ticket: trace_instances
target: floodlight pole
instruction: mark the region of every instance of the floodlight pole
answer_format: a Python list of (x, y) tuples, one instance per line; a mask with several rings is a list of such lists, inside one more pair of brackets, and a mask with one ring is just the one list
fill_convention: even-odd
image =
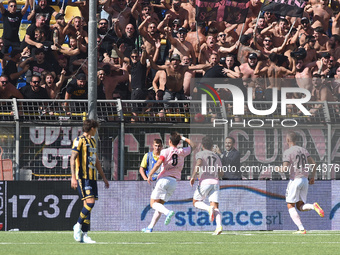
[(89, 12), (88, 33), (89, 31), (88, 42), (89, 47), (88, 50), (88, 118), (97, 120), (97, 23), (96, 16), (97, 4), (97, 0), (89, 0)]

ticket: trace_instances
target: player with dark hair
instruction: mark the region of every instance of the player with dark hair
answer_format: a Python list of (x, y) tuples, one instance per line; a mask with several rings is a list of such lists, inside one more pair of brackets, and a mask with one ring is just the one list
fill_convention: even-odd
[[(143, 158), (141, 163), (139, 171), (143, 179), (143, 180), (147, 180), (149, 173), (159, 158), (160, 154), (161, 151), (163, 146), (162, 141), (161, 139), (154, 139), (153, 144), (153, 151), (146, 153)], [(159, 173), (158, 171), (153, 175), (152, 179), (155, 180), (156, 180)]]
[[(193, 186), (198, 173), (200, 174), (199, 183), (194, 194), (193, 199), (193, 204), (196, 208), (204, 210), (209, 212), (209, 220), (213, 222), (216, 217), (216, 222), (217, 226), (215, 231), (212, 235), (219, 235), (222, 231), (221, 216), (220, 212), (218, 208), (219, 200), (219, 178), (223, 177), (222, 165), (221, 161), (218, 155), (212, 152), (213, 145), (213, 141), (209, 136), (205, 136), (202, 140), (202, 146), (203, 150), (196, 154), (196, 164), (190, 179), (190, 185)], [(210, 206), (209, 206), (203, 202), (207, 196), (209, 198)]]
[(97, 155), (97, 151), (96, 142), (93, 136), (95, 136), (97, 129), (99, 125), (97, 121), (93, 120), (85, 120), (83, 124), (83, 134), (75, 139), (73, 143), (70, 161), (71, 171), (72, 176), (71, 181), (71, 187), (78, 190), (80, 198), (83, 200), (83, 207), (77, 222), (74, 226), (74, 239), (77, 241), (87, 243), (96, 243), (87, 234), (90, 223), (90, 214), (97, 198), (98, 200), (97, 179), (97, 170), (103, 180), (106, 188), (109, 188), (109, 184), (103, 171)]
[[(161, 214), (167, 215), (164, 224), (168, 225), (175, 213), (174, 211), (167, 209), (163, 204), (168, 201), (172, 195), (177, 185), (177, 180), (181, 180), (181, 172), (183, 168), (184, 164), (184, 160), (191, 152), (196, 146), (191, 140), (182, 136), (176, 132), (172, 132), (169, 141), (169, 148), (165, 149), (161, 151), (161, 155), (149, 174), (147, 181), (151, 184), (153, 174), (162, 166), (156, 185), (151, 195), (150, 206), (159, 213), (155, 213), (150, 224), (147, 228), (143, 229), (143, 232), (149, 233), (152, 232), (153, 228)], [(181, 140), (186, 142), (192, 147), (177, 148), (177, 147)]]
[(314, 160), (306, 149), (296, 145), (297, 135), (295, 132), (291, 131), (286, 135), (286, 141), (289, 147), (283, 154), (283, 166), (279, 171), (284, 171), (290, 169), (290, 180), (287, 187), (286, 194), (286, 200), (289, 213), (293, 221), (297, 226), (299, 230), (293, 233), (300, 234), (306, 234), (306, 231), (302, 223), (299, 215), (296, 208), (300, 211), (305, 211), (314, 210), (322, 217), (324, 217), (324, 212), (317, 202), (313, 204), (306, 204), (307, 195), (308, 189), (308, 178), (310, 169), (312, 166), (312, 172), (311, 176), (309, 180), (309, 184), (314, 184), (314, 181), (316, 169), (317, 166)]

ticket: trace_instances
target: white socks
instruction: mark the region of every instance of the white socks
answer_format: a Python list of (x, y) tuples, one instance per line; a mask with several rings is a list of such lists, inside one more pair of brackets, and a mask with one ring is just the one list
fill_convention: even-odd
[(152, 229), (155, 225), (161, 216), (161, 213), (158, 211), (156, 209), (153, 215), (152, 219), (148, 227), (150, 229)]
[(314, 210), (314, 208), (313, 204), (303, 204), (300, 208), (301, 211), (307, 211)]
[(209, 205), (208, 205), (201, 201), (196, 201), (194, 206), (199, 209), (204, 210), (209, 212)]
[(221, 227), (221, 214), (218, 208), (217, 210), (215, 207), (214, 212), (215, 216), (216, 224), (217, 227)]
[(295, 224), (296, 224), (299, 229), (300, 230), (304, 230), (304, 227), (303, 226), (299, 215), (295, 208), (295, 207), (293, 208), (291, 208), (287, 211), (289, 211), (290, 216)]
[(164, 213), (162, 214), (166, 215), (170, 212), (163, 204), (156, 202), (154, 202), (152, 206), (153, 209), (160, 212), (160, 213)]

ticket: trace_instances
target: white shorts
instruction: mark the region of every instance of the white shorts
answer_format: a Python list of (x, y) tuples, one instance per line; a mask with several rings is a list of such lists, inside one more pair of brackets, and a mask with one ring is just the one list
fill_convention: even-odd
[(286, 202), (289, 203), (296, 203), (300, 201), (303, 201), (305, 204), (307, 200), (308, 186), (308, 179), (304, 177), (301, 178), (297, 178), (289, 181), (286, 191)]
[(212, 202), (219, 203), (219, 184), (207, 184), (205, 185), (198, 185), (194, 194), (193, 199), (196, 200), (200, 201), (204, 201), (206, 197), (209, 197), (209, 202)]
[(177, 185), (177, 182), (175, 178), (169, 177), (165, 177), (158, 180), (154, 189), (151, 194), (151, 199), (160, 199), (166, 202), (169, 200), (173, 193)]

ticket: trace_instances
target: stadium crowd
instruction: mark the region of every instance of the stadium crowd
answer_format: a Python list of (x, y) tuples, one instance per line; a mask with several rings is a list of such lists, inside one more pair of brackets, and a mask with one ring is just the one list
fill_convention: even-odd
[[(135, 100), (154, 99), (158, 100), (191, 99), (195, 91), (190, 88), (190, 81), (194, 78), (232, 78), (241, 89), (253, 87), (255, 100), (272, 100), (272, 87), (280, 90), (282, 86), (296, 86), (308, 89), (312, 94), (312, 101), (338, 101), (340, 96), (340, 24), (339, 1), (310, 0), (305, 7), (302, 18), (284, 17), (268, 12), (261, 12), (261, 0), (251, 0), (245, 24), (231, 24), (213, 21), (195, 23), (195, 0), (184, 1), (178, 0), (154, 2), (147, 0), (128, 1), (124, 0), (98, 0), (98, 33), (97, 38), (98, 60), (98, 99), (130, 99)], [(79, 7), (81, 15), (73, 17), (66, 21), (63, 8), (58, 12), (45, 0), (41, 0), (35, 5), (32, 0), (27, 0), (21, 10), (17, 10), (16, 0), (9, 0), (7, 6), (0, 2), (3, 26), (3, 34), (0, 40), (2, 72), (0, 80), (0, 99), (18, 98), (33, 99), (86, 99), (88, 94), (87, 83), (87, 68), (89, 0), (64, 3)], [(22, 41), (18, 38), (21, 21), (29, 6), (31, 10), (27, 18), (31, 23)], [(55, 24), (50, 24), (52, 15), (56, 19)], [(228, 90), (220, 93), (228, 95)], [(291, 82), (281, 81), (286, 78)]]

